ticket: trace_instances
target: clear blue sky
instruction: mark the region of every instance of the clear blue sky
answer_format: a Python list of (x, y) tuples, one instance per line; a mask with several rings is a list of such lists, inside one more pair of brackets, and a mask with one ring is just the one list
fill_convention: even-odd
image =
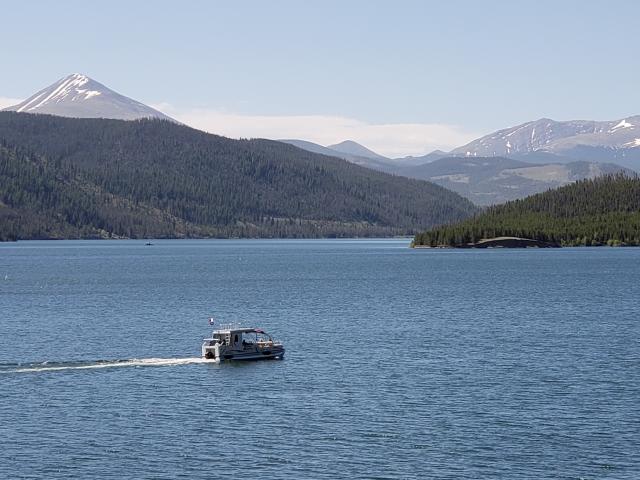
[(222, 110), (241, 115), (334, 115), (376, 124), (434, 123), (456, 125), (466, 130), (483, 133), (545, 116), (557, 119), (613, 119), (640, 113), (640, 65), (637, 54), (640, 2), (636, 1), (417, 1), (173, 1), (48, 2), (50, 1), (1, 1), (2, 74), (0, 78), (0, 97), (24, 98), (70, 72), (82, 72), (120, 92), (149, 104), (167, 103), (177, 108)]

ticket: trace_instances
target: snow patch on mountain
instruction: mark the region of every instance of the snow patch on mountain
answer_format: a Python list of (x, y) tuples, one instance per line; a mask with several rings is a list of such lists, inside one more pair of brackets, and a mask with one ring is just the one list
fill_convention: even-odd
[(626, 121), (626, 119), (623, 119), (609, 131), (613, 133), (617, 130), (621, 129), (634, 127), (634, 125)]
[(635, 140), (638, 136), (638, 125), (640, 125), (640, 115), (619, 120), (602, 122), (585, 120), (565, 121), (555, 121), (545, 118), (494, 132), (451, 151), (452, 156), (478, 156), (482, 157), (522, 155), (534, 152), (543, 152), (557, 154), (562, 154), (567, 151), (585, 146), (592, 148), (624, 149), (637, 146)]
[(86, 118), (108, 118), (130, 120), (144, 118), (157, 118), (174, 121), (174, 120), (160, 112), (137, 101), (117, 93), (87, 76), (79, 73), (75, 73), (61, 79), (18, 104), (4, 110), (28, 113), (42, 113), (67, 117)]

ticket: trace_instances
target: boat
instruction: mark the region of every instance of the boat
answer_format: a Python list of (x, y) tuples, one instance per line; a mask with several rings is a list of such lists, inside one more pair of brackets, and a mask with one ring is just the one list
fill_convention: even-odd
[(213, 331), (211, 337), (203, 339), (202, 350), (202, 357), (217, 363), (233, 360), (249, 360), (280, 359), (284, 357), (285, 349), (281, 342), (273, 340), (272, 336), (259, 328), (237, 327), (224, 327)]

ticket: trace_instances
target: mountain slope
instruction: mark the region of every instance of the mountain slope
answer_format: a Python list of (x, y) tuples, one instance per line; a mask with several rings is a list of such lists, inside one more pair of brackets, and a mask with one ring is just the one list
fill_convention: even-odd
[(479, 205), (492, 205), (506, 202), (568, 184), (578, 180), (622, 171), (633, 173), (618, 165), (607, 163), (582, 162), (535, 164), (503, 157), (448, 157), (426, 164), (400, 169), (398, 173), (407, 177), (428, 180), (457, 192)]
[[(571, 183), (581, 179), (619, 172), (634, 173), (617, 164), (594, 162), (578, 161), (567, 159), (560, 161), (558, 156), (550, 153), (536, 152), (518, 156), (504, 157), (485, 157), (447, 156), (442, 152), (437, 151), (423, 157), (390, 160), (383, 162), (334, 151), (333, 149), (310, 142), (298, 140), (281, 140), (309, 151), (338, 157), (368, 168), (406, 177), (430, 181), (458, 193), (478, 205), (484, 206), (493, 205), (521, 198)], [(545, 163), (530, 163), (534, 157)]]
[(412, 166), (421, 165), (435, 161), (443, 158), (450, 157), (452, 154), (439, 150), (435, 150), (427, 154), (420, 156), (410, 156), (399, 158), (393, 159), (397, 164), (405, 166)]
[[(341, 158), (355, 164), (365, 167), (389, 173), (394, 173), (398, 170), (398, 166), (394, 165), (392, 161), (388, 161), (382, 156), (382, 160), (371, 157), (361, 156), (343, 151), (340, 151), (311, 142), (302, 140), (290, 139), (283, 139), (278, 141), (289, 144), (308, 151), (334, 157)], [(368, 151), (364, 146), (362, 148)]]
[(119, 94), (85, 75), (74, 73), (41, 90), (17, 105), (4, 109), (8, 111), (48, 114), (66, 117), (85, 118), (109, 118), (127, 120), (143, 118), (158, 118), (168, 120), (172, 119), (158, 111), (141, 103)]
[(388, 158), (378, 154), (358, 143), (351, 140), (347, 140), (337, 144), (329, 145), (328, 148), (338, 152), (376, 160), (386, 161), (390, 160)]
[(74, 119), (50, 116), (2, 112), (0, 116), (0, 231), (3, 238), (174, 237), (231, 236), (296, 237), (389, 235), (406, 234), (427, 227), (464, 218), (477, 211), (471, 203), (454, 193), (431, 183), (392, 176), (360, 167), (339, 159), (315, 154), (278, 142), (263, 140), (234, 140), (209, 134), (166, 121), (154, 120), (123, 121), (99, 119)]
[(452, 154), (475, 156), (501, 156), (513, 154), (531, 152), (540, 150), (553, 153), (560, 153), (579, 145), (624, 148), (634, 148), (640, 146), (640, 115), (619, 120), (598, 122), (599, 121), (569, 121), (561, 122), (548, 119), (541, 119), (498, 131), (473, 141), (466, 145), (452, 150)]
[(414, 246), (463, 246), (469, 243), (475, 243), (483, 239), (498, 237), (516, 237), (573, 246), (582, 245), (623, 244), (640, 246), (640, 178), (617, 174), (579, 181), (573, 184), (526, 198), (490, 208), (478, 216), (459, 223), (438, 228), (415, 235)]
[[(337, 152), (327, 147), (309, 141), (293, 139), (282, 139), (277, 141), (289, 144), (310, 152), (326, 155), (334, 157), (337, 156)], [(342, 156), (337, 157), (342, 158), (346, 160), (350, 159)], [(351, 158), (353, 156), (347, 156)]]
[(545, 118), (494, 132), (451, 151), (451, 155), (470, 156), (505, 156), (513, 158), (523, 155), (538, 153), (552, 154), (561, 160), (566, 157), (567, 161), (582, 160), (613, 162), (632, 168), (640, 168), (640, 115), (612, 121), (584, 121), (580, 120), (560, 122)]

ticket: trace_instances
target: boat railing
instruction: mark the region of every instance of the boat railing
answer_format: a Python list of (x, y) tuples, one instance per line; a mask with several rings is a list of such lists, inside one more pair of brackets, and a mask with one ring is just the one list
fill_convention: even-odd
[(241, 324), (239, 323), (228, 323), (226, 324), (214, 325), (215, 330), (232, 330), (241, 328)]

